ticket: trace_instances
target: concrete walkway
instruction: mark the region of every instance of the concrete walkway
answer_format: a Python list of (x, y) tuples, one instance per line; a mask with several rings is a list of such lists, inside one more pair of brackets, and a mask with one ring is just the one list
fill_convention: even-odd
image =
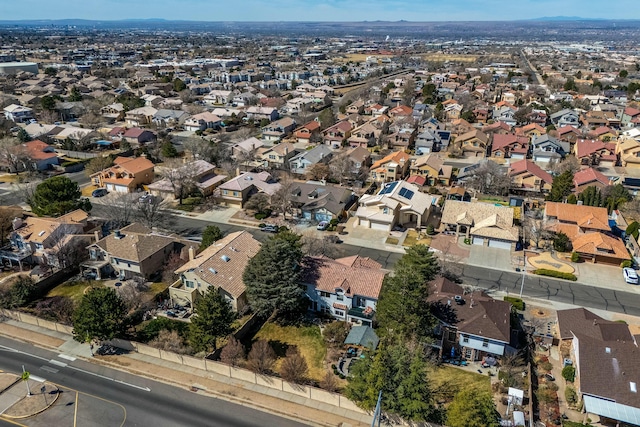
[(91, 357), (89, 345), (75, 342), (72, 337), (63, 333), (48, 330), (40, 327), (7, 319), (3, 324), (0, 334), (36, 345), (49, 348), (71, 357), (81, 358), (93, 363), (103, 364), (116, 369), (170, 384), (189, 388), (194, 387), (214, 397), (279, 415), (286, 415), (311, 425), (322, 426), (345, 426), (364, 427), (370, 425), (371, 416), (363, 413), (355, 412), (293, 394), (237, 379), (224, 376), (137, 353), (133, 353), (116, 356)]

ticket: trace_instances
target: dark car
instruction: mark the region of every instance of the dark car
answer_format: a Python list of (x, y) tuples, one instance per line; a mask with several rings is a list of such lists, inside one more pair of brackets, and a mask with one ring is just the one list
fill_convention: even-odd
[(104, 188), (99, 188), (95, 190), (93, 190), (92, 195), (92, 197), (102, 197), (108, 194), (108, 191)]
[(273, 233), (277, 233), (279, 232), (279, 228), (277, 226), (273, 225), (266, 225), (260, 229), (264, 232)]

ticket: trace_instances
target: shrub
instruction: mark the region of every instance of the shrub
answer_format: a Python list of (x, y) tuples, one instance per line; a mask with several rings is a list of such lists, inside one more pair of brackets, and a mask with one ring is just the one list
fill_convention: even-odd
[(545, 371), (548, 372), (549, 372), (552, 370), (553, 366), (549, 361), (545, 361), (541, 363), (540, 364), (540, 368)]
[(266, 225), (265, 223), (261, 223), (257, 226), (260, 228), (264, 228)]
[(637, 240), (639, 235), (640, 229), (640, 224), (636, 221), (635, 221), (628, 225), (628, 226), (626, 230), (626, 235), (631, 235)]
[(631, 260), (625, 260), (620, 264), (621, 268), (627, 268), (632, 266), (633, 264)]
[(535, 269), (534, 274), (551, 277), (564, 279), (567, 280), (573, 281), (577, 281), (577, 277), (572, 273), (559, 272), (554, 270), (544, 269)]
[(247, 360), (249, 368), (256, 373), (265, 374), (272, 370), (276, 361), (276, 354), (272, 348), (266, 340), (258, 340), (253, 345), (248, 355), (248, 359)]
[(569, 252), (572, 248), (571, 240), (569, 238), (565, 233), (560, 232), (555, 235), (553, 242), (553, 246), (556, 251), (563, 252)]
[(345, 379), (346, 377), (344, 374), (340, 373), (339, 376), (340, 379)]
[(183, 338), (186, 337), (188, 327), (188, 323), (170, 319), (165, 317), (159, 317), (148, 322), (138, 333), (138, 339), (143, 342), (148, 342), (158, 337), (161, 331), (165, 330), (168, 331), (177, 331)]
[(556, 402), (555, 401), (557, 397), (557, 393), (547, 387), (540, 387), (535, 393), (537, 398), (539, 402), (547, 404), (552, 404), (550, 403)]
[(576, 404), (578, 400), (578, 397), (576, 392), (574, 388), (572, 387), (567, 387), (565, 390), (565, 398), (568, 404), (572, 406)]
[(431, 194), (440, 194), (440, 192), (436, 187), (432, 186), (430, 188), (429, 186), (428, 193)]
[(164, 329), (166, 330), (161, 330), (157, 337), (150, 341), (149, 344), (152, 347), (171, 352), (179, 354), (185, 354), (189, 352), (189, 348), (185, 345), (184, 340), (176, 330), (171, 331)]
[(228, 342), (222, 350), (220, 355), (221, 361), (228, 364), (232, 366), (238, 366), (241, 361), (244, 360), (245, 354), (245, 349), (243, 345), (238, 340), (233, 337), (231, 337)]
[(469, 238), (465, 238), (464, 240), (464, 244), (469, 245), (471, 244), (471, 240)]
[(548, 384), (547, 382), (547, 387), (551, 390), (557, 392), (559, 388), (559, 386), (553, 382), (549, 382)]
[(572, 252), (571, 257), (571, 261), (576, 263), (580, 261), (580, 257), (578, 253), (576, 252)]
[(326, 342), (331, 345), (338, 346), (342, 346), (349, 332), (350, 328), (349, 323), (340, 321), (335, 321), (326, 326), (323, 331), (323, 336)]
[(335, 377), (335, 375), (333, 375), (329, 372), (327, 372), (322, 379), (319, 384), (320, 387), (330, 392), (336, 392), (338, 388), (338, 383)]
[(572, 365), (568, 365), (563, 368), (561, 373), (563, 378), (567, 381), (572, 382), (575, 380), (575, 369)]
[(515, 309), (521, 311), (525, 310), (525, 304), (523, 300), (519, 298), (506, 296), (505, 298), (504, 296), (504, 301), (510, 302)]
[(254, 214), (255, 219), (259, 220), (263, 220), (263, 219), (267, 218), (267, 214), (262, 212), (261, 212)]
[(336, 218), (334, 218), (330, 220), (329, 224), (332, 226), (337, 226), (339, 222), (340, 221)]
[(435, 234), (435, 230), (433, 226), (434, 225), (429, 224), (426, 229), (427, 236), (428, 235), (433, 235)]
[(297, 347), (290, 347), (286, 353), (286, 357), (282, 362), (280, 369), (280, 374), (284, 380), (294, 383), (303, 383), (308, 372), (308, 366), (305, 359), (298, 351)]

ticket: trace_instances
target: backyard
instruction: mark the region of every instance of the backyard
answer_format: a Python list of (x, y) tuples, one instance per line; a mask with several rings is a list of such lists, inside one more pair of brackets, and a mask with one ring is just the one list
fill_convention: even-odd
[(440, 366), (429, 369), (428, 376), (429, 380), (433, 388), (437, 400), (441, 403), (449, 403), (458, 392), (462, 390), (472, 390), (478, 392), (487, 392), (491, 393), (490, 377), (488, 376), (449, 366)]
[(54, 297), (67, 297), (71, 299), (75, 305), (79, 303), (87, 289), (91, 287), (100, 287), (105, 286), (100, 282), (94, 281), (90, 282), (86, 281), (67, 281), (53, 288), (46, 296), (47, 298)]

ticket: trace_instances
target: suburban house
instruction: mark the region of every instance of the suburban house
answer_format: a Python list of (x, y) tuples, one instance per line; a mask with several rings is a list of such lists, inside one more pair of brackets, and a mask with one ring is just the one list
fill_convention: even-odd
[(351, 134), (352, 126), (349, 121), (344, 120), (338, 122), (332, 126), (327, 128), (322, 132), (323, 138), (323, 143), (329, 146), (334, 149), (339, 149), (344, 144)]
[(432, 129), (426, 128), (416, 136), (414, 143), (415, 151), (417, 155), (440, 151), (447, 149), (451, 139), (451, 132), (446, 130)]
[(122, 103), (113, 103), (101, 108), (101, 116), (108, 120), (111, 123), (123, 120), (125, 115), (124, 107)]
[(559, 111), (550, 115), (550, 120), (557, 128), (561, 128), (565, 126), (571, 126), (575, 128), (579, 128), (581, 126), (579, 114), (575, 111), (570, 109), (563, 109)]
[(481, 245), (503, 249), (511, 250), (513, 245), (519, 240), (519, 228), (513, 225), (514, 211), (511, 207), (497, 206), (493, 204), (480, 202), (472, 203), (454, 200), (446, 200), (444, 207), (441, 222), (446, 230), (455, 232), (456, 236), (463, 235), (474, 245)]
[(371, 123), (367, 122), (352, 130), (351, 135), (347, 141), (348, 145), (353, 148), (358, 147), (366, 148), (375, 145), (376, 142), (381, 132), (378, 128)]
[(266, 149), (260, 156), (266, 167), (277, 169), (289, 169), (289, 159), (298, 153), (294, 145), (288, 142), (283, 142)]
[(271, 175), (267, 172), (263, 171), (258, 173), (250, 172), (246, 172), (221, 184), (216, 192), (222, 203), (233, 206), (242, 207), (251, 196), (259, 192), (271, 196), (280, 188), (280, 184), (274, 181)]
[(162, 271), (164, 265), (171, 255), (175, 253), (180, 255), (183, 250), (195, 249), (199, 243), (184, 240), (171, 236), (159, 234), (139, 223), (133, 223), (108, 235), (88, 246), (89, 260), (80, 265), (84, 273), (89, 273), (98, 279), (105, 279), (115, 275), (122, 280), (137, 277), (148, 279)]
[(453, 167), (448, 165), (444, 165), (444, 159), (432, 153), (421, 156), (416, 159), (411, 163), (410, 170), (412, 176), (421, 176), (426, 178), (424, 185), (432, 186), (439, 185), (449, 186), (451, 182)]
[(292, 173), (301, 174), (301, 175), (306, 174), (316, 163), (326, 163), (333, 157), (333, 152), (327, 145), (318, 145), (310, 150), (301, 152), (295, 155), (289, 159), (290, 168)]
[(164, 178), (147, 185), (148, 191), (155, 196), (164, 198), (169, 197), (180, 197), (176, 192), (177, 189), (182, 188), (187, 189), (186, 193), (196, 191), (206, 197), (212, 195), (215, 189), (224, 182), (227, 176), (223, 175), (217, 175), (215, 172), (215, 166), (204, 160), (196, 160), (185, 164), (168, 172), (169, 177)]
[(109, 191), (129, 193), (134, 192), (143, 185), (147, 185), (153, 182), (154, 178), (154, 164), (145, 157), (132, 158), (119, 156), (114, 161), (114, 165), (90, 176), (92, 183), (97, 186), (106, 188)]
[(408, 150), (413, 148), (416, 133), (416, 129), (412, 127), (407, 125), (402, 125), (404, 126), (395, 129), (395, 131), (386, 137), (386, 141), (389, 148), (395, 150)]
[(209, 112), (203, 112), (192, 116), (184, 121), (184, 127), (186, 131), (203, 131), (207, 129), (216, 129), (220, 127), (222, 123), (222, 119), (216, 115)]
[(3, 109), (4, 114), (6, 119), (12, 121), (16, 123), (22, 123), (27, 122), (34, 118), (33, 113), (33, 109), (19, 105), (15, 104), (11, 104)]
[(616, 152), (620, 159), (622, 166), (626, 168), (635, 168), (640, 167), (640, 141), (636, 139), (627, 138), (622, 140), (618, 140), (616, 148)]
[(296, 126), (295, 120), (289, 117), (285, 117), (268, 124), (261, 128), (262, 132), (262, 137), (264, 141), (271, 142), (278, 141), (293, 132)]
[(526, 159), (529, 149), (529, 138), (525, 136), (517, 136), (513, 134), (494, 134), (491, 150), (491, 157), (498, 158)]
[(180, 275), (180, 279), (169, 287), (169, 296), (174, 305), (193, 308), (194, 304), (198, 298), (208, 291), (218, 291), (231, 305), (236, 312), (243, 313), (247, 306), (246, 290), (242, 275), (250, 259), (256, 255), (262, 245), (247, 231), (239, 231), (230, 234), (217, 241), (196, 255), (195, 250), (189, 252), (189, 261), (174, 272)]
[(438, 197), (421, 192), (416, 185), (401, 180), (384, 184), (377, 194), (362, 196), (359, 201), (359, 206), (355, 214), (357, 220), (355, 225), (366, 228), (390, 231), (397, 225), (407, 228), (420, 228), (428, 217), (431, 207), (436, 204)]
[(573, 126), (567, 125), (556, 130), (556, 137), (560, 140), (568, 142), (573, 145), (578, 139), (583, 137), (582, 133), (577, 129)]
[(122, 135), (122, 139), (134, 145), (141, 145), (147, 142), (151, 142), (156, 140), (156, 136), (151, 130), (144, 129), (137, 127), (126, 129)]
[(459, 147), (462, 153), (463, 157), (485, 157), (489, 140), (488, 136), (480, 130), (473, 130), (456, 137), (455, 142)]
[(570, 355), (576, 369), (576, 384), (587, 415), (592, 414), (611, 420), (615, 423), (622, 423), (640, 426), (640, 401), (638, 397), (638, 385), (640, 381), (640, 369), (637, 362), (638, 344), (626, 324), (606, 320), (583, 308), (563, 310), (557, 312), (558, 326), (562, 342), (569, 344)]
[(539, 136), (546, 133), (546, 129), (538, 123), (530, 123), (530, 124), (520, 127), (514, 129), (517, 136), (526, 136), (530, 140), (535, 137)]
[(588, 138), (598, 139), (599, 140), (605, 142), (615, 141), (618, 136), (618, 132), (611, 128), (607, 126), (602, 126), (588, 132), (587, 135)]
[(511, 341), (511, 303), (491, 298), (482, 290), (469, 293), (461, 286), (443, 277), (440, 277), (429, 283), (429, 291), (427, 300), (430, 304), (432, 313), (439, 323), (435, 330), (435, 335), (441, 339), (435, 344), (440, 353), (441, 357), (452, 358), (461, 358), (471, 361), (480, 361), (490, 357), (496, 358), (515, 351), (510, 345)]
[(93, 237), (93, 225), (88, 222), (88, 214), (81, 210), (76, 210), (56, 218), (42, 217), (28, 217), (24, 219), (17, 218), (12, 222), (13, 230), (8, 238), (14, 251), (10, 253), (3, 253), (2, 258), (17, 262), (22, 267), (22, 263), (47, 265), (59, 268), (65, 267), (64, 263), (66, 255), (85, 247)]
[(617, 161), (616, 144), (609, 142), (604, 142), (600, 140), (584, 139), (578, 139), (573, 147), (573, 153), (582, 165), (586, 165), (590, 166), (595, 165), (601, 165), (611, 167), (616, 166)]
[(509, 168), (509, 175), (513, 182), (512, 189), (522, 191), (529, 191), (542, 193), (546, 193), (550, 191), (552, 186), (553, 178), (549, 173), (545, 171), (539, 166), (533, 162), (525, 159), (512, 163)]
[(137, 108), (126, 112), (125, 119), (126, 123), (130, 126), (135, 127), (143, 126), (151, 124), (154, 117), (158, 111), (156, 108), (148, 106)]
[(354, 147), (356, 148), (349, 149), (339, 158), (346, 157), (351, 164), (350, 172), (355, 175), (365, 172), (368, 167), (371, 166), (371, 153), (366, 149), (362, 147)]
[(613, 181), (604, 175), (600, 172), (593, 168), (589, 167), (579, 171), (574, 174), (574, 184), (576, 193), (581, 193), (585, 189), (590, 186), (594, 186), (600, 189), (610, 185), (613, 185)]
[(260, 121), (263, 120), (273, 121), (279, 119), (279, 114), (277, 109), (272, 107), (260, 106), (251, 106), (247, 108), (246, 113), (248, 118)]
[(555, 161), (559, 161), (570, 152), (570, 144), (567, 142), (559, 140), (544, 133), (543, 135), (536, 137), (532, 140), (533, 151), (532, 156), (534, 162), (548, 163), (553, 160)]
[(621, 119), (621, 125), (626, 127), (627, 126), (638, 126), (640, 123), (640, 110), (635, 108), (630, 107), (626, 107), (623, 112)]
[(32, 141), (17, 145), (0, 154), (0, 167), (7, 170), (10, 173), (27, 170), (38, 171), (44, 171), (59, 163), (59, 158), (53, 147), (39, 140)]
[(381, 183), (396, 181), (403, 179), (407, 174), (410, 164), (410, 155), (402, 151), (397, 151), (389, 154), (383, 158), (373, 163), (370, 169), (370, 177), (374, 182)]
[(612, 235), (606, 208), (551, 202), (546, 202), (545, 206), (544, 217), (548, 229), (557, 233), (561, 232), (567, 235), (572, 243), (573, 249), (582, 259), (595, 263), (618, 265), (623, 261), (631, 258), (622, 240)]
[(320, 133), (320, 129), (321, 125), (318, 121), (313, 120), (305, 124), (294, 130), (293, 136), (299, 144), (300, 143), (307, 144), (311, 143), (314, 137), (319, 137)]
[(182, 125), (190, 115), (186, 112), (181, 110), (163, 109), (159, 109), (153, 117), (152, 120), (153, 123), (160, 127), (172, 127)]
[(264, 142), (254, 137), (249, 138), (231, 145), (230, 151), (233, 158), (243, 160), (251, 158), (255, 155), (258, 155), (257, 150), (264, 146)]
[(308, 257), (303, 260), (304, 267), (303, 284), (306, 286), (310, 309), (331, 315), (338, 320), (371, 326), (380, 292), (386, 273), (380, 264), (368, 258), (357, 255), (333, 260), (326, 257)]
[(292, 185), (291, 192), (291, 202), (297, 214), (298, 217), (317, 222), (343, 218), (346, 216), (346, 212), (353, 202), (355, 197), (352, 191), (344, 187), (308, 182), (306, 183), (296, 182)]

